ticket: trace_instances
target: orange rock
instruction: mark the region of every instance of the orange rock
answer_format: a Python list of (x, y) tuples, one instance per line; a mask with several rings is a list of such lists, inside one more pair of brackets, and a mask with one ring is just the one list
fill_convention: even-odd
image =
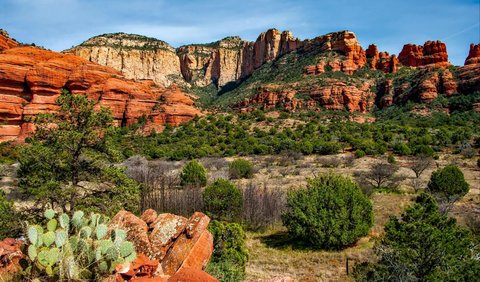
[(480, 62), (480, 44), (471, 44), (470, 47), (469, 53), (465, 61), (465, 65), (479, 64)]
[(205, 267), (208, 262), (213, 251), (213, 237), (207, 229), (208, 224), (210, 220), (205, 214), (196, 212), (188, 221), (187, 226), (195, 226), (195, 227), (179, 236), (174, 243), (161, 263), (165, 274), (172, 275), (185, 265), (185, 267), (201, 270)]
[(448, 61), (448, 56), (446, 47), (445, 43), (438, 41), (428, 41), (422, 46), (424, 47), (413, 44), (408, 44), (404, 46), (398, 57), (399, 61), (405, 66), (418, 67), (426, 66), (445, 67), (451, 65)]
[(23, 241), (18, 240), (11, 238), (7, 238), (0, 242), (0, 278), (4, 275), (6, 276), (9, 274), (15, 273), (21, 270), (20, 261), (24, 256), (21, 250), (21, 248)]
[(146, 209), (142, 214), (140, 218), (142, 220), (151, 228), (150, 225), (152, 223), (155, 221), (158, 215), (156, 211), (152, 209)]
[[(85, 95), (98, 102), (98, 107), (105, 106), (110, 108), (117, 125), (131, 125), (142, 117), (163, 115), (163, 118), (153, 119), (160, 124), (154, 126), (157, 130), (162, 128), (164, 124), (178, 125), (183, 122), (190, 120), (201, 113), (194, 105), (193, 101), (176, 87), (169, 90), (158, 86), (151, 82), (137, 82), (127, 79), (119, 72), (111, 68), (98, 65), (76, 56), (69, 54), (64, 54), (32, 47), (19, 46), (4, 34), (0, 33), (0, 65), (0, 97), (2, 101), (0, 108), (0, 123), (17, 128), (21, 127), (27, 117), (31, 117), (44, 112), (54, 112), (58, 109), (55, 103), (63, 87), (75, 94)], [(1, 127), (0, 132), (0, 141), (12, 139), (13, 130), (6, 131), (7, 127)], [(34, 130), (29, 126), (29, 130), (21, 130), (16, 138), (23, 138)]]
[(146, 223), (131, 213), (124, 210), (120, 211), (114, 216), (109, 224), (109, 230), (113, 230), (116, 228), (124, 229), (127, 233), (127, 239), (132, 242), (135, 246), (138, 253), (149, 254), (151, 245), (148, 236), (148, 227)]
[(18, 43), (14, 40), (10, 38), (7, 32), (2, 29), (0, 29), (0, 51), (14, 47), (18, 45)]
[(168, 282), (218, 282), (219, 280), (213, 277), (207, 273), (203, 271), (197, 269), (193, 269), (185, 268), (179, 271), (173, 275), (168, 280)]
[(174, 242), (186, 228), (188, 220), (183, 217), (171, 214), (160, 214), (149, 227), (153, 229), (149, 235), (149, 239), (151, 243), (151, 252), (149, 253), (150, 257), (155, 258), (162, 260), (165, 256), (168, 250)]
[[(166, 275), (170, 276), (183, 269), (196, 270), (203, 270), (206, 266), (213, 251), (213, 238), (211, 233), (207, 229), (210, 219), (202, 213), (196, 212), (188, 219), (171, 214), (160, 214), (156, 218), (150, 225), (150, 230), (145, 222), (127, 211), (121, 211), (114, 216), (109, 226), (109, 230), (116, 228), (120, 228), (127, 231), (127, 238), (135, 245), (138, 255), (137, 259), (132, 264), (119, 265), (117, 268), (117, 276), (121, 276), (122, 280), (128, 280), (133, 278), (148, 277), (156, 277)], [(155, 213), (153, 210), (148, 210), (144, 217), (150, 221)]]

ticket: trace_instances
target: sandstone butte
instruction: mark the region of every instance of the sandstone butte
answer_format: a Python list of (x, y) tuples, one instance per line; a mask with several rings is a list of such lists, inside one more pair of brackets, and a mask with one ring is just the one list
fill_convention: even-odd
[[(127, 239), (134, 244), (137, 252), (137, 259), (133, 262), (117, 266), (114, 274), (106, 278), (101, 282), (117, 282), (122, 281), (143, 282), (217, 282), (217, 279), (204, 272), (206, 266), (213, 252), (213, 236), (207, 229), (210, 218), (199, 212), (194, 213), (190, 218), (183, 217), (171, 214), (158, 214), (153, 210), (149, 209), (139, 218), (127, 211), (120, 211), (112, 219), (109, 225), (109, 231), (119, 227), (127, 232)], [(20, 259), (28, 259), (21, 251), (22, 241), (9, 238), (0, 242), (0, 275), (10, 274), (20, 271)]]
[(63, 54), (29, 46), (24, 46), (9, 38), (3, 31), (0, 36), (0, 141), (22, 139), (33, 131), (33, 126), (25, 121), (39, 113), (54, 112), (57, 108), (55, 102), (59, 95), (61, 89), (67, 89), (76, 94), (84, 95), (98, 102), (98, 106), (110, 107), (116, 124), (130, 125), (143, 116), (151, 117), (151, 122), (146, 126), (150, 130), (161, 130), (165, 124), (177, 125), (202, 114), (194, 105), (194, 101), (174, 86), (167, 88), (159, 86), (150, 80), (136, 81), (127, 79), (122, 73), (112, 68), (100, 65), (71, 54)]

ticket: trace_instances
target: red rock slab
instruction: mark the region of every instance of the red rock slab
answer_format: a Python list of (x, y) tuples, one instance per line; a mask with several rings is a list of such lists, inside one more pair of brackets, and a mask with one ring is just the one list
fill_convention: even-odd
[(0, 242), (0, 277), (9, 273), (15, 273), (21, 270), (20, 261), (24, 256), (21, 250), (21, 248), (23, 241), (12, 239), (14, 238), (7, 238)]
[(151, 250), (150, 257), (158, 259), (163, 260), (168, 250), (174, 242), (186, 228), (188, 220), (186, 218), (172, 214), (167, 213), (161, 214), (150, 224), (150, 228), (154, 228), (150, 234), (149, 237), (151, 244)]
[(208, 262), (213, 251), (213, 236), (208, 232), (207, 227), (210, 220), (209, 217), (197, 211), (189, 220), (187, 224), (187, 229), (190, 230), (180, 235), (175, 241), (172, 247), (168, 251), (165, 257), (162, 261), (162, 267), (166, 275), (171, 275), (178, 271), (184, 263), (186, 267), (202, 270)]
[(122, 210), (114, 216), (109, 224), (109, 232), (117, 228), (125, 230), (127, 233), (127, 239), (135, 245), (137, 253), (142, 253), (146, 254), (150, 253), (150, 242), (148, 236), (148, 227), (146, 223), (142, 220), (137, 217), (133, 214), (129, 212)]
[(155, 221), (157, 219), (158, 215), (156, 211), (152, 209), (146, 209), (142, 214), (140, 218), (142, 220), (148, 225), (149, 225)]
[(196, 269), (195, 269), (184, 268), (179, 271), (173, 275), (172, 275), (168, 281), (169, 282), (218, 282), (219, 280), (213, 277), (207, 273), (203, 271)]

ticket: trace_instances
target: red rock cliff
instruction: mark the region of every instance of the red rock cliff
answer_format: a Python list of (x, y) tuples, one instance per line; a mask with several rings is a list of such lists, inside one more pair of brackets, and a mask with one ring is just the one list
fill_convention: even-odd
[(422, 46), (411, 44), (406, 44), (403, 48), (398, 57), (399, 60), (403, 65), (413, 67), (420, 67), (427, 66), (444, 67), (449, 66), (448, 57), (447, 51), (445, 43), (438, 41), (428, 41)]
[(154, 124), (149, 124), (150, 128), (158, 130), (165, 124), (177, 125), (200, 114), (199, 110), (195, 108), (191, 99), (187, 97), (177, 89), (168, 90), (156, 85), (151, 81), (136, 82), (132, 80), (128, 80), (119, 72), (109, 67), (102, 66), (73, 55), (54, 52), (32, 47), (17, 46), (15, 42), (5, 36), (0, 34), (0, 85), (0, 141), (11, 140), (22, 138), (32, 131), (32, 126), (24, 121), (28, 118), (42, 112), (51, 112), (56, 110), (55, 102), (59, 95), (62, 88), (70, 90), (73, 94), (81, 94), (97, 101), (99, 105), (109, 107), (112, 111), (116, 124), (131, 124), (144, 115), (152, 117)]
[(480, 62), (480, 44), (471, 44), (468, 56), (465, 61), (465, 65), (479, 64)]

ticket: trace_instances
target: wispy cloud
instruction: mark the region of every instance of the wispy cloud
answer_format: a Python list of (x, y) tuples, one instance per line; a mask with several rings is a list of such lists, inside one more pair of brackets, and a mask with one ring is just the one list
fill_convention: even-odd
[(183, 1), (147, 0), (0, 0), (0, 27), (4, 28), (20, 41), (31, 42), (56, 50), (66, 49), (98, 34), (120, 31), (145, 35), (158, 38), (176, 46), (192, 43), (211, 42), (230, 35), (238, 35), (247, 40), (255, 40), (259, 33), (271, 27), (290, 30), (299, 38), (310, 38), (330, 32), (346, 29), (356, 32), (362, 45), (366, 47), (369, 43), (376, 43), (381, 49), (397, 54), (405, 43), (423, 44), (426, 40), (441, 39), (446, 41), (451, 61), (456, 64), (462, 64), (468, 52), (468, 44), (480, 42), (480, 5), (478, 0), (440, 0), (434, 1), (406, 0), (402, 1), (384, 0), (361, 1), (355, 0), (290, 0), (286, 1), (274, 0), (241, 1), (229, 0), (197, 0)]

